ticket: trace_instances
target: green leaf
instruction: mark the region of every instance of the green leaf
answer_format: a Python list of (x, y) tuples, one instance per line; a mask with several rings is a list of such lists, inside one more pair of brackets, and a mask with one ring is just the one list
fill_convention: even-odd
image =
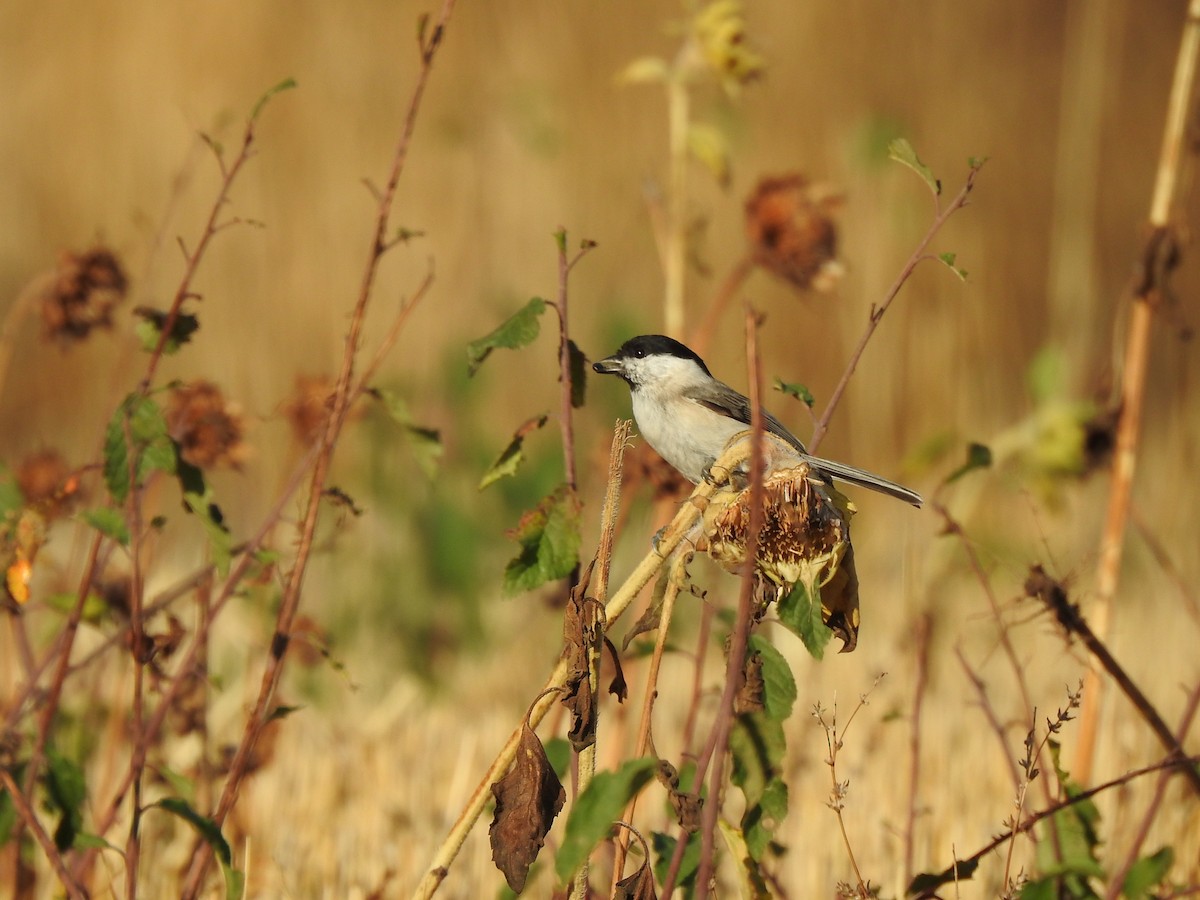
[(82, 806), (86, 799), (86, 785), (84, 773), (79, 764), (52, 749), (46, 749), (47, 768), (43, 777), (50, 809), (59, 814), (59, 821), (54, 833), (55, 846), (62, 852), (72, 847), (82, 825)]
[[(153, 352), (157, 347), (169, 317), (167, 312), (148, 307), (139, 307), (133, 311), (142, 319), (135, 327), (135, 332), (144, 351)], [(179, 311), (162, 348), (165, 355), (171, 355), (177, 352), (183, 344), (190, 342), (192, 336), (199, 328), (199, 321), (195, 315)]]
[(776, 376), (773, 386), (775, 390), (798, 399), (811, 409), (815, 403), (815, 399), (813, 395), (806, 385), (799, 383), (791, 383), (785, 382)]
[(80, 517), (84, 522), (106, 536), (123, 546), (128, 546), (130, 539), (130, 533), (121, 510), (110, 507), (100, 507), (94, 509), (81, 511)]
[(559, 254), (565, 256), (567, 249), (567, 231), (561, 227), (554, 231), (552, 236)]
[(990, 157), (985, 156), (981, 157), (972, 156), (967, 159), (969, 168), (976, 170), (980, 169), (989, 159)]
[(403, 398), (394, 390), (383, 388), (372, 388), (369, 393), (379, 402), (389, 417), (401, 427), (419, 468), (426, 477), (431, 479), (436, 475), (444, 449), (439, 430), (425, 427), (415, 423)]
[[(699, 865), (702, 846), (701, 833), (698, 831), (687, 836), (687, 841), (676, 881), (677, 888), (684, 890), (686, 896), (690, 897)], [(654, 868), (656, 879), (660, 884), (664, 882), (677, 844), (675, 837), (657, 832), (651, 834), (651, 842), (655, 858)]]
[(1164, 882), (1174, 863), (1175, 855), (1172, 847), (1165, 846), (1153, 854), (1139, 858), (1130, 868), (1123, 882), (1122, 893), (1129, 900), (1141, 900), (1152, 897), (1152, 889)]
[(954, 272), (959, 279), (966, 282), (968, 274), (966, 270), (962, 269), (955, 264), (956, 254), (951, 252), (947, 252), (938, 254), (937, 258), (945, 265)]
[(514, 475), (524, 459), (523, 446), (524, 439), (531, 433), (543, 427), (548, 420), (548, 414), (541, 414), (527, 420), (514, 433), (509, 443), (493, 463), (487, 469), (481, 479), (477, 489), (482, 490), (504, 477)]
[(738, 896), (747, 900), (771, 900), (772, 896), (764, 880), (755, 858), (751, 854), (745, 837), (741, 831), (722, 817), (717, 823), (731, 855), (735, 861), (735, 870), (739, 887)]
[(571, 761), (572, 748), (567, 738), (556, 736), (545, 741), (543, 745), (546, 755), (552, 767), (560, 779), (565, 778)]
[(800, 638), (811, 655), (816, 659), (821, 659), (833, 632), (823, 623), (820, 599), (819, 588), (807, 585), (802, 578), (794, 586), (787, 596), (778, 604), (777, 609), (781, 623)]
[(0, 528), (10, 516), (16, 518), (17, 514), (24, 504), (24, 497), (19, 487), (7, 466), (0, 464)]
[(632, 84), (651, 83), (665, 83), (669, 78), (670, 70), (666, 61), (658, 57), (649, 56), (635, 59), (624, 68), (617, 76), (618, 83)]
[(730, 732), (729, 745), (732, 761), (730, 780), (744, 792), (747, 807), (756, 806), (762, 801), (769, 783), (776, 779), (786, 748), (786, 741), (781, 723), (768, 717), (765, 713), (753, 713), (738, 716)]
[(561, 882), (566, 882), (580, 867), (596, 845), (610, 832), (613, 822), (619, 819), (626, 805), (654, 776), (659, 762), (653, 756), (626, 761), (618, 770), (599, 772), (577, 798), (566, 822), (561, 847), (555, 859), (555, 870)]
[(257, 101), (251, 111), (249, 119), (251, 123), (255, 122), (265, 105), (276, 95), (283, 92), (297, 87), (297, 83), (294, 78), (288, 77), (266, 91)]
[(759, 654), (762, 664), (761, 672), (765, 688), (764, 703), (764, 711), (767, 716), (781, 722), (790, 717), (798, 692), (796, 682), (790, 667), (782, 653), (766, 638), (758, 634), (752, 634), (749, 639), (750, 649)]
[(534, 297), (520, 310), (487, 335), (470, 343), (467, 348), (468, 366), (468, 375), (473, 376), (492, 351), (498, 348), (517, 349), (531, 343), (539, 335), (540, 327), (539, 318), (548, 304), (543, 298)]
[(227, 900), (240, 900), (244, 891), (244, 875), (233, 867), (231, 850), (219, 827), (213, 820), (198, 813), (185, 801), (179, 798), (164, 798), (150, 807), (158, 807), (174, 814), (190, 824), (213, 850), (220, 865), (225, 878)]
[(762, 859), (773, 838), (774, 833), (786, 817), (789, 797), (787, 785), (780, 777), (775, 777), (768, 782), (758, 803), (747, 808), (743, 815), (741, 826), (750, 855), (756, 860)]
[(941, 184), (934, 176), (931, 170), (921, 162), (911, 144), (905, 138), (897, 138), (888, 144), (888, 157), (911, 169), (921, 177), (936, 196), (941, 194)]
[(992, 454), (988, 446), (973, 442), (968, 444), (965, 462), (955, 470), (944, 480), (943, 484), (950, 484), (970, 472), (976, 470), (990, 467), (992, 463)]
[[(108, 602), (98, 594), (91, 592), (85, 598), (81, 616), (82, 620), (90, 624), (95, 624), (101, 621), (109, 610)], [(77, 594), (73, 592), (58, 592), (47, 597), (46, 602), (48, 606), (65, 614), (69, 613), (74, 607), (77, 600)]]
[(586, 396), (587, 364), (586, 356), (573, 340), (568, 340), (568, 349), (569, 363), (568, 370), (571, 383), (571, 404), (573, 408), (579, 409), (584, 405)]
[[(133, 456), (136, 486), (140, 486), (152, 471), (162, 471), (174, 474), (176, 465), (176, 449), (168, 434), (166, 422), (159, 405), (151, 398), (134, 393), (127, 396), (116, 410), (107, 427), (104, 448), (104, 478), (110, 494), (118, 505), (123, 504), (130, 491), (130, 452)], [(126, 418), (128, 418), (128, 441), (126, 433)]]
[(700, 122), (691, 122), (687, 131), (687, 142), (689, 153), (708, 170), (718, 184), (723, 187), (729, 184), (731, 176), (731, 169), (728, 143), (723, 133), (711, 124)]
[[(1061, 809), (1052, 816), (1053, 841), (1046, 834), (1036, 845), (1037, 870), (1045, 877), (1052, 878), (1072, 886), (1085, 887), (1087, 878), (1104, 878), (1105, 874), (1096, 854), (1101, 840), (1098, 833), (1100, 817), (1099, 809), (1091, 799), (1085, 799)], [(1061, 764), (1061, 746), (1058, 741), (1049, 740), (1048, 747), (1057, 777), (1068, 797), (1076, 797), (1081, 791), (1080, 786), (1072, 780)]]
[(297, 705), (292, 706), (280, 705), (274, 708), (266, 720), (268, 723), (273, 721), (285, 719), (292, 714), (303, 709), (305, 707)]
[(215, 568), (222, 577), (228, 574), (231, 562), (233, 541), (230, 531), (224, 524), (223, 515), (216, 503), (212, 502), (212, 491), (207, 486), (203, 494), (188, 492), (184, 494), (184, 503), (186, 508), (195, 515), (202, 526), (209, 540), (209, 547)]
[(121, 849), (100, 836), (84, 832), (81, 832), (76, 835), (72, 848), (80, 849), (113, 850), (120, 853)]
[(581, 506), (579, 499), (566, 485), (562, 485), (542, 500), (536, 508), (525, 513), (517, 525), (508, 535), (520, 544), (520, 552), (505, 568), (503, 589), (509, 596), (567, 576), (578, 563), (581, 538), (580, 520)]
[[(2, 791), (0, 795), (0, 848), (8, 843), (15, 825), (18, 820), (18, 816), (10, 795), (8, 791)], [(25, 763), (19, 763), (11, 767), (10, 771), (14, 779), (18, 784), (22, 783), (25, 770)]]

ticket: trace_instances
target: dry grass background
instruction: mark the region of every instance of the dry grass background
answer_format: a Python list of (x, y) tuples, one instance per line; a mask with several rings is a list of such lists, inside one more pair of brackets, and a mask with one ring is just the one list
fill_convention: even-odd
[[(462, 0), (438, 61), (399, 198), (396, 221), (426, 234), (386, 259), (368, 342), (433, 260), (437, 282), (386, 367), (420, 420), (442, 429), (447, 453), (438, 485), (425, 485), (391, 435), (346, 444), (335, 475), (367, 506), (313, 571), (303, 610), (338, 636), (333, 655), (344, 667), (295, 671), (286, 691), (308, 705), (284, 724), (271, 763), (250, 782), (230, 831), (256, 897), (404, 896), (557, 653), (557, 615), (533, 596), (501, 601), (497, 586), (515, 500), (473, 491), (482, 466), (524, 417), (556, 405), (551, 335), (523, 354), (496, 356), (473, 383), (463, 383), (463, 347), (530, 296), (554, 290), (553, 228), (600, 242), (573, 278), (573, 334), (594, 358), (631, 333), (659, 329), (662, 282), (642, 187), (665, 172), (665, 103), (653, 88), (616, 86), (614, 75), (634, 57), (673, 49), (664, 25), (682, 14), (675, 0), (566, 4)], [(881, 160), (880, 135), (903, 133), (953, 190), (972, 155), (990, 157), (972, 203), (938, 238), (971, 274), (966, 286), (933, 265), (917, 272), (869, 350), (822, 452), (930, 489), (955, 462), (901, 465), (934, 437), (1015, 442), (1035, 413), (1026, 371), (1044, 346), (1064, 353), (1068, 396), (1105, 399), (1124, 292), (1141, 241), (1184, 2), (990, 2), (752, 4), (748, 30), (770, 69), (738, 102), (710, 106), (733, 140), (734, 184), (723, 192), (696, 170), (694, 208), (709, 218), (701, 251), (714, 276), (690, 276), (689, 306), (698, 311), (742, 250), (741, 200), (761, 175), (799, 169), (845, 190), (841, 248), (849, 273), (833, 296), (801, 298), (759, 273), (742, 292), (770, 316), (763, 337), (765, 369), (828, 396), (866, 316), (925, 227), (928, 199), (911, 173)], [(237, 534), (261, 518), (290, 451), (281, 409), (296, 375), (333, 369), (368, 246), (372, 202), (360, 179), (382, 177), (412, 81), (417, 3), (41, 4), (16, 0), (0, 7), (0, 209), (0, 315), (61, 250), (106, 242), (128, 262), (135, 303), (165, 303), (181, 272), (175, 237), (195, 235), (218, 181), (200, 130), (232, 145), (253, 100), (285, 76), (300, 88), (273, 101), (262, 117), (257, 154), (235, 192), (232, 213), (264, 223), (223, 233), (200, 272), (202, 333), (164, 374), (216, 379), (246, 410), (253, 454), (242, 472), (218, 476), (217, 490)], [(915, 848), (917, 869), (941, 868), (999, 831), (1013, 804), (1006, 764), (953, 654), (959, 646), (986, 679), (997, 711), (1015, 726), (1022, 711), (983, 595), (935, 517), (864, 496), (856, 529), (865, 625), (857, 652), (813, 663), (786, 633), (777, 641), (794, 662), (801, 695), (789, 732), (792, 798), (781, 878), (793, 897), (826, 896), (850, 872), (826, 798), (823, 735), (804, 712), (816, 701), (847, 711), (880, 671), (889, 672), (852, 729), (840, 765), (852, 784), (846, 820), (863, 871), (889, 895), (901, 893), (916, 620), (929, 610), (933, 623)], [(1087, 603), (1105, 494), (1104, 476), (1044, 496), (1012, 465), (970, 482), (950, 500), (992, 571), (1040, 711), (1051, 713), (1084, 670), (1047, 619), (1015, 603), (1027, 563), (1042, 559)], [(124, 314), (115, 332), (66, 351), (40, 341), (36, 321), (23, 324), (0, 405), (0, 459), (57, 446), (75, 465), (95, 456), (104, 422), (141, 367)], [(1175, 327), (1159, 325), (1135, 504), (1194, 592), (1200, 574), (1192, 477), (1198, 458), (1197, 361)], [(1132, 537), (1111, 647), (1172, 723), (1200, 672), (1196, 620), (1137, 535)], [(267, 614), (246, 604), (221, 632), (213, 731), (235, 740), (270, 628)], [(595, 384), (579, 424), (588, 512), (584, 548), (594, 541), (609, 424), (626, 406), (617, 385)], [(1106, 778), (1157, 758), (1155, 743), (1115, 694), (1106, 707), (1096, 772)], [(1177, 785), (1148, 845), (1175, 844), (1180, 880), (1197, 883), (1198, 807)], [(486, 536), (462, 547), (486, 578), (475, 583), (414, 559), (415, 531), (433, 529), (451, 559), (464, 519)], [(492, 896), (501, 884), (478, 828), (443, 892), (446, 897)], [(1108, 794), (1101, 802), (1110, 857), (1119, 860), (1148, 797), (1148, 782)], [(167, 831), (144, 862), (145, 896), (169, 896), (187, 840)], [(732, 315), (709, 360), (715, 371), (742, 385), (741, 330)], [(157, 547), (154, 588), (198, 564), (198, 546)], [(50, 545), (40, 583), (48, 591), (74, 578), (69, 534)], [(666, 669), (658, 750), (673, 755), (669, 688), (691, 678), (684, 660)], [(1197, 273), (1188, 248), (1174, 288), (1182, 318), (1195, 320)], [(633, 515), (616, 568), (640, 553), (653, 529), (645, 512)], [(1003, 864), (993, 858), (962, 896), (995, 895)], [(386, 610), (395, 604), (429, 631), (421, 648)], [(117, 670), (97, 672), (96, 692), (129, 693)], [(710, 600), (730, 601), (733, 580), (709, 573)], [(602, 764), (627, 752), (618, 731), (601, 745)], [(92, 779), (110, 778), (120, 760), (94, 760)], [(18, 673), (5, 643), (0, 676), (12, 685)], [(1010, 757), (1024, 735), (1010, 728)]]

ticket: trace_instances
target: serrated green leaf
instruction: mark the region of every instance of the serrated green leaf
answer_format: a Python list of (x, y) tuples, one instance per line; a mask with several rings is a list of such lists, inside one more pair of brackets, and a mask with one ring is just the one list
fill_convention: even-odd
[(467, 348), (468, 366), (468, 375), (472, 377), (493, 350), (499, 348), (515, 349), (528, 345), (538, 336), (540, 329), (539, 318), (548, 304), (544, 299), (535, 296), (527, 304), (487, 335), (470, 343)]
[(992, 463), (992, 454), (988, 446), (973, 442), (968, 444), (966, 456), (966, 460), (946, 478), (943, 484), (950, 484), (972, 471), (990, 467)]
[(1172, 847), (1166, 845), (1153, 854), (1139, 858), (1130, 868), (1123, 882), (1122, 893), (1129, 900), (1144, 900), (1153, 896), (1152, 889), (1164, 882), (1174, 864), (1175, 854)]
[(619, 819), (626, 805), (653, 777), (658, 765), (657, 758), (647, 757), (628, 761), (615, 771), (598, 772), (576, 800), (567, 819), (560, 849), (555, 859), (555, 870), (560, 880), (566, 882), (580, 867), (596, 845), (610, 832), (613, 822)]
[(541, 414), (527, 420), (514, 433), (509, 443), (493, 463), (487, 469), (481, 479), (477, 489), (482, 490), (504, 477), (514, 475), (524, 460), (523, 445), (525, 438), (531, 433), (542, 428), (548, 420), (548, 414)]
[(213, 820), (202, 815), (193, 809), (191, 805), (182, 799), (173, 797), (161, 799), (150, 807), (158, 807), (172, 813), (190, 824), (212, 849), (221, 867), (225, 879), (226, 889), (226, 900), (240, 900), (244, 891), (244, 875), (233, 867), (232, 854), (228, 843), (223, 836), (219, 827)]
[(251, 111), (249, 119), (252, 124), (255, 121), (267, 103), (276, 95), (283, 92), (297, 87), (297, 83), (294, 78), (288, 77), (266, 91), (257, 101)]
[(761, 801), (769, 783), (774, 780), (786, 749), (786, 740), (781, 723), (762, 713), (751, 713), (738, 716), (730, 732), (729, 747), (732, 760), (730, 780), (744, 792), (747, 807), (757, 806)]
[(927, 166), (921, 162), (911, 144), (905, 138), (897, 138), (888, 144), (888, 154), (890, 158), (913, 170), (920, 176), (935, 195), (941, 195), (941, 183)]
[(212, 499), (212, 489), (207, 487), (203, 494), (188, 492), (184, 494), (184, 506), (194, 514), (202, 526), (208, 538), (214, 566), (219, 574), (223, 577), (228, 574), (231, 561), (233, 540), (230, 531), (224, 524), (223, 515), (219, 507)]
[(521, 547), (519, 555), (509, 562), (504, 573), (504, 591), (509, 596), (567, 576), (578, 563), (581, 538), (580, 518), (581, 505), (577, 496), (564, 484), (543, 499), (536, 508), (525, 513), (519, 523), (509, 534)]
[(801, 639), (809, 653), (816, 659), (821, 659), (832, 635), (832, 630), (823, 623), (819, 589), (806, 583), (805, 579), (800, 579), (794, 586), (787, 596), (777, 604), (777, 610), (781, 623)]
[(110, 507), (100, 507), (80, 512), (80, 517), (84, 522), (106, 536), (123, 546), (128, 546), (130, 539), (130, 533), (123, 514), (120, 510)]
[[(107, 426), (104, 448), (104, 478), (110, 494), (118, 505), (123, 504), (130, 491), (130, 452), (133, 454), (137, 486), (141, 485), (148, 474), (155, 470), (174, 474), (176, 462), (176, 450), (167, 432), (167, 425), (161, 409), (152, 398), (135, 393), (127, 396), (114, 413)], [(125, 429), (128, 416), (128, 441)]]
[(790, 717), (798, 692), (796, 682), (790, 667), (783, 655), (770, 641), (761, 635), (755, 634), (750, 636), (749, 643), (751, 650), (759, 654), (762, 662), (761, 672), (764, 684), (764, 711), (769, 717), (781, 722)]
[(731, 176), (731, 168), (728, 143), (723, 133), (716, 127), (704, 122), (691, 122), (687, 132), (687, 143), (689, 154), (708, 170), (719, 185), (723, 187), (728, 186)]
[(617, 76), (618, 83), (633, 84), (656, 83), (662, 83), (668, 80), (670, 72), (667, 62), (659, 57), (648, 56), (636, 59), (627, 65)]
[(771, 900), (772, 895), (767, 886), (756, 860), (749, 851), (746, 839), (741, 830), (722, 817), (717, 823), (735, 865), (735, 871), (739, 888), (738, 896), (747, 900)]
[(587, 360), (585, 355), (573, 340), (568, 340), (568, 350), (569, 362), (568, 369), (571, 382), (571, 404), (573, 408), (579, 409), (585, 404), (587, 379)]
[[(147, 307), (139, 307), (133, 311), (141, 318), (135, 327), (135, 333), (139, 340), (144, 351), (152, 352), (157, 348), (169, 316), (167, 312)], [(163, 354), (170, 355), (176, 353), (182, 345), (190, 342), (192, 336), (199, 328), (198, 318), (193, 314), (180, 311), (172, 325), (171, 330), (163, 346)]]
[(82, 825), (82, 806), (86, 799), (86, 783), (84, 773), (79, 764), (49, 747), (46, 753), (47, 768), (43, 777), (50, 809), (59, 814), (59, 821), (54, 833), (55, 846), (62, 852), (72, 847)]
[(815, 403), (815, 399), (813, 395), (806, 385), (799, 383), (791, 383), (785, 382), (776, 376), (773, 386), (775, 390), (798, 399), (811, 409)]
[(768, 782), (758, 803), (747, 808), (743, 815), (741, 826), (748, 850), (753, 859), (761, 861), (773, 838), (774, 833), (787, 815), (789, 794), (786, 783), (778, 776)]

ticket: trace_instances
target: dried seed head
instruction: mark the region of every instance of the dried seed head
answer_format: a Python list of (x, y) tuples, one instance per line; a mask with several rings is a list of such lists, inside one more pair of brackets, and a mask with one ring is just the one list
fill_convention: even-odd
[(172, 390), (166, 414), (169, 435), (180, 445), (182, 458), (198, 468), (207, 469), (222, 465), (238, 469), (247, 456), (247, 450), (243, 440), (243, 427), (240, 412), (225, 399), (219, 388), (205, 380), (198, 380)]
[[(769, 466), (763, 485), (764, 508), (755, 564), (758, 573), (777, 587), (777, 596), (783, 597), (801, 582), (820, 592), (823, 621), (844, 641), (843, 653), (855, 648), (859, 623), (858, 584), (848, 523), (854, 507), (826, 482), (814, 476), (807, 463), (801, 462), (786, 468)], [(717, 492), (705, 512), (703, 528), (708, 555), (731, 571), (738, 571), (746, 561), (751, 492), (749, 488)], [(776, 442), (768, 435), (763, 435), (769, 461)]]
[(283, 407), (283, 411), (292, 428), (293, 435), (300, 444), (307, 446), (316, 440), (331, 408), (331, 399), (335, 389), (334, 381), (327, 376), (313, 376), (300, 374), (296, 376), (292, 396)]
[(21, 461), (16, 472), (16, 482), (27, 505), (36, 507), (51, 518), (67, 510), (79, 496), (79, 475), (70, 469), (61, 455), (56, 450), (48, 449), (33, 453)]
[(128, 280), (120, 263), (114, 253), (106, 248), (98, 247), (81, 254), (65, 252), (61, 255), (57, 271), (42, 295), (41, 311), (46, 335), (64, 342), (85, 340), (95, 327), (110, 328), (112, 324), (112, 310), (125, 298), (128, 288)]
[(750, 48), (746, 40), (744, 16), (741, 3), (736, 0), (715, 0), (700, 8), (692, 21), (692, 30), (705, 62), (728, 92), (734, 92), (742, 85), (757, 79), (765, 68), (764, 58)]
[(844, 269), (837, 261), (837, 230), (832, 214), (842, 200), (827, 188), (812, 184), (800, 173), (792, 173), (783, 176), (763, 178), (745, 202), (746, 231), (754, 263), (800, 289), (831, 290), (840, 278)]

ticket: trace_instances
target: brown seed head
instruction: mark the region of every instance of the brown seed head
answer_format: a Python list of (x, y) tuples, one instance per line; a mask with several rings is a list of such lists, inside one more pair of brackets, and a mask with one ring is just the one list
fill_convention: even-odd
[(243, 427), (240, 413), (234, 406), (228, 403), (217, 386), (205, 380), (198, 380), (172, 390), (166, 414), (169, 435), (180, 445), (183, 460), (203, 470), (223, 465), (238, 469), (246, 457), (247, 450), (243, 440)]
[(98, 247), (81, 254), (65, 252), (61, 255), (58, 268), (42, 297), (42, 315), (46, 337), (66, 342), (83, 340), (97, 327), (108, 328), (112, 327), (112, 311), (126, 297), (128, 281), (120, 262), (110, 249)]
[(811, 184), (799, 172), (781, 176), (763, 178), (745, 202), (745, 221), (751, 256), (755, 264), (801, 289), (830, 290), (841, 277), (842, 267), (837, 261), (837, 230), (832, 214), (841, 201), (826, 188)]

